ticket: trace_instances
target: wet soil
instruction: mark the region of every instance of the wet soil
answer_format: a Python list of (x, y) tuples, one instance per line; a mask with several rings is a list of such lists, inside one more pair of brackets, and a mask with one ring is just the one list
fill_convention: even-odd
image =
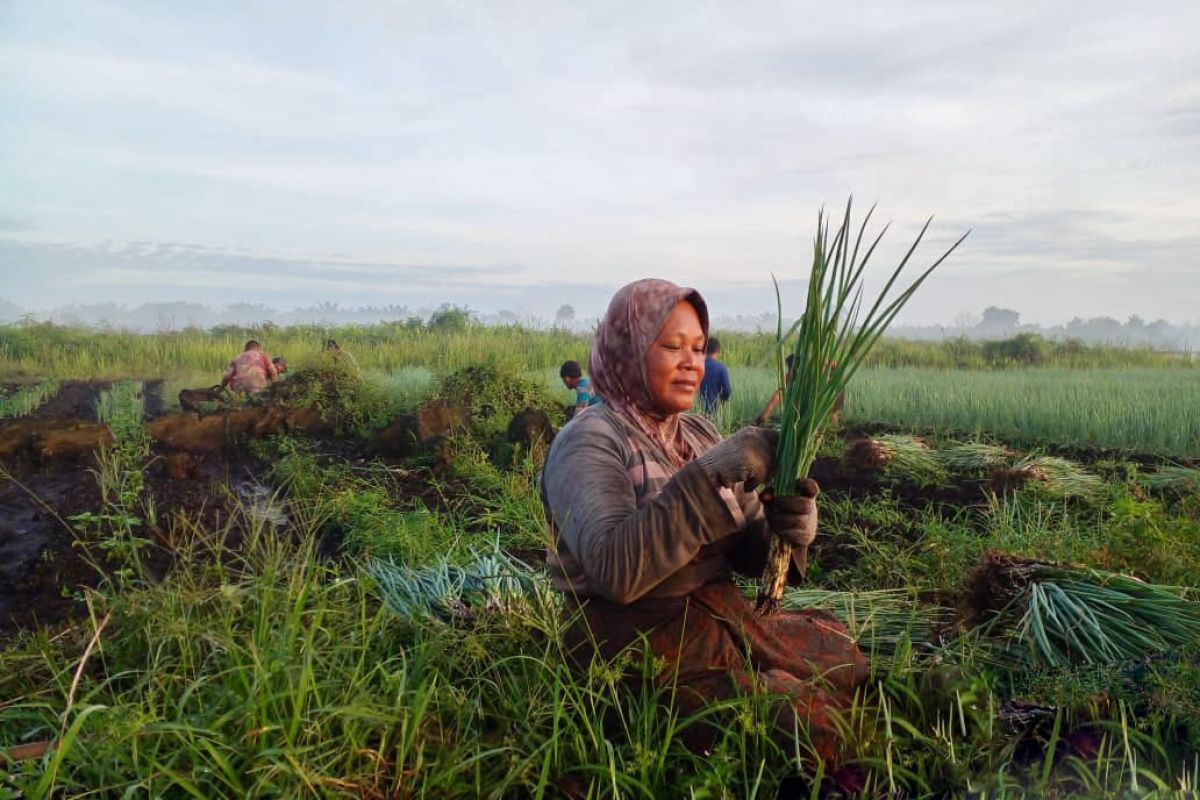
[[(86, 526), (70, 518), (85, 512), (100, 513), (103, 504), (94, 472), (82, 465), (59, 466), (49, 470), (8, 468), (8, 476), (0, 475), (0, 638), (18, 629), (61, 624), (83, 611), (82, 597), (84, 590), (95, 585), (122, 565), (107, 562), (96, 533), (83, 531)], [(154, 461), (146, 471), (145, 497), (152, 498), (158, 521), (140, 531), (151, 542), (143, 556), (151, 577), (161, 577), (171, 568), (176, 540), (184, 520), (195, 520), (203, 530), (218, 530), (238, 518), (232, 507), (241, 502), (235, 487), (255, 482), (262, 466), (252, 462), (213, 461), (199, 465), (193, 476), (183, 479), (169, 477), (161, 460)], [(241, 533), (234, 525), (231, 545)]]
[(37, 419), (67, 418), (93, 421), (97, 420), (96, 408), (100, 393), (111, 387), (112, 381), (90, 380), (86, 381), (65, 381), (61, 383), (59, 391), (35, 410), (30, 416)]
[(153, 419), (160, 416), (164, 413), (166, 406), (165, 398), (163, 396), (164, 381), (160, 379), (146, 380), (143, 384), (143, 394), (146, 419)]
[(72, 515), (100, 508), (100, 496), (94, 477), (83, 468), (69, 471), (44, 474), (26, 474), (10, 479), (0, 478), (0, 631), (37, 624), (51, 624), (64, 618), (76, 604), (75, 593), (82, 587), (95, 584), (96, 574), (73, 546), (74, 536), (68, 520)]

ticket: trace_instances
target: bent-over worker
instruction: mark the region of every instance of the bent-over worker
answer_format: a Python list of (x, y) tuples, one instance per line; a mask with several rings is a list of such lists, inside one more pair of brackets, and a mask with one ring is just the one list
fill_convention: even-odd
[(268, 385), (278, 377), (278, 369), (257, 340), (249, 340), (246, 344), (244, 350), (228, 364), (221, 382), (222, 387), (229, 386), (232, 390), (250, 395), (258, 394), (266, 389)]

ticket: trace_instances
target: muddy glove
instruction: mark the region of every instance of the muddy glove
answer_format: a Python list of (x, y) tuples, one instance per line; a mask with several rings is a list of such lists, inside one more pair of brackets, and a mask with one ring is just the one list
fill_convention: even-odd
[(798, 495), (786, 497), (765, 493), (760, 497), (764, 504), (767, 521), (771, 532), (795, 547), (807, 548), (815, 539), (817, 531), (818, 515), (816, 500), (820, 490), (815, 480), (804, 478), (797, 485)]
[(778, 431), (758, 427), (746, 427), (721, 442), (695, 460), (719, 487), (732, 487), (741, 482), (752, 488), (764, 483), (774, 465)]

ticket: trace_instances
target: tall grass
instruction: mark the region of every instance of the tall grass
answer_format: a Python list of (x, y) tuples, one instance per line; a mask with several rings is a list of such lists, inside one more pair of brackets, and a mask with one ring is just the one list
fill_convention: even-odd
[[(764, 697), (752, 695), (715, 705), (705, 712), (720, 731), (709, 755), (695, 755), (682, 745), (681, 734), (703, 719), (679, 714), (669, 685), (658, 690), (627, 685), (621, 676), (655, 667), (639, 653), (572, 671), (560, 643), (564, 617), (534, 603), (453, 625), (397, 615), (380, 601), (376, 585), (352, 562), (318, 560), (315, 550), (317, 519), (297, 515), (300, 527), (287, 539), (248, 512), (237, 512), (223, 529), (206, 532), (183, 520), (172, 530), (179, 566), (163, 582), (89, 594), (88, 616), (57, 637), (29, 636), (0, 651), (0, 747), (46, 738), (58, 741), (44, 758), (0, 769), (6, 789), (33, 797), (433, 797), (442, 798), (667, 797), (772, 798), (785, 778), (814, 770), (803, 732), (772, 734)], [(856, 630), (875, 629), (876, 671), (867, 691), (845, 716), (857, 764), (869, 768), (868, 795), (955, 796), (972, 791), (1011, 797), (1067, 793), (1082, 779), (1100, 796), (1121, 791), (1134, 778), (1152, 786), (1190, 779), (1192, 761), (1156, 742), (1173, 725), (1102, 733), (1100, 757), (1057, 769), (1053, 749), (1025, 764), (1001, 747), (993, 718), (1000, 701), (969, 667), (930, 666), (905, 632), (930, 624), (928, 613), (910, 610), (911, 593), (839, 596), (812, 591), (789, 596), (795, 605), (829, 607), (852, 620)]]
[(654, 797), (688, 795), (735, 798), (771, 797), (780, 778), (797, 767), (790, 754), (805, 745), (776, 743), (762, 730), (760, 700), (752, 695), (708, 713), (725, 713), (730, 722), (709, 757), (697, 757), (680, 745), (680, 733), (695, 721), (672, 711), (670, 689), (629, 693), (619, 682), (635, 662), (599, 663), (585, 673), (571, 672), (559, 643), (560, 618), (553, 614), (506, 615), (472, 627), (415, 625), (380, 604), (373, 584), (352, 564), (318, 563), (311, 535), (290, 543), (258, 525), (237, 552), (223, 549), (222, 535), (187, 530), (184, 563), (206, 550), (223, 556), (201, 569), (178, 569), (164, 583), (89, 597), (90, 621), (71, 634), (0, 651), (0, 744), (58, 736), (59, 745), (41, 761), (18, 766), (8, 777), (10, 786), (34, 796), (172, 796), (206, 798), (289, 797)]

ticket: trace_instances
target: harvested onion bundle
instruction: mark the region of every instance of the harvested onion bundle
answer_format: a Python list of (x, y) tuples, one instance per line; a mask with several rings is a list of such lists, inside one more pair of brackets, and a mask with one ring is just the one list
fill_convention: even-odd
[[(806, 476), (816, 456), (826, 426), (837, 399), (880, 336), (930, 273), (966, 238), (966, 233), (902, 292), (888, 303), (886, 298), (921, 241), (933, 218), (928, 219), (861, 323), (859, 314), (863, 298), (862, 278), (866, 265), (889, 226), (885, 226), (859, 257), (873, 209), (867, 213), (851, 242), (851, 200), (847, 204), (843, 221), (831, 239), (828, 220), (823, 210), (819, 213), (804, 315), (785, 333), (783, 329), (782, 302), (776, 282), (778, 317), (776, 368), (781, 389), (781, 419), (773, 493), (778, 496), (795, 496), (799, 480)], [(793, 548), (777, 537), (772, 540), (757, 605), (761, 614), (773, 612), (782, 596)], [(790, 381), (784, 381), (784, 353), (790, 349), (794, 355)], [(806, 567), (807, 551), (802, 549), (797, 562), (802, 571)]]

